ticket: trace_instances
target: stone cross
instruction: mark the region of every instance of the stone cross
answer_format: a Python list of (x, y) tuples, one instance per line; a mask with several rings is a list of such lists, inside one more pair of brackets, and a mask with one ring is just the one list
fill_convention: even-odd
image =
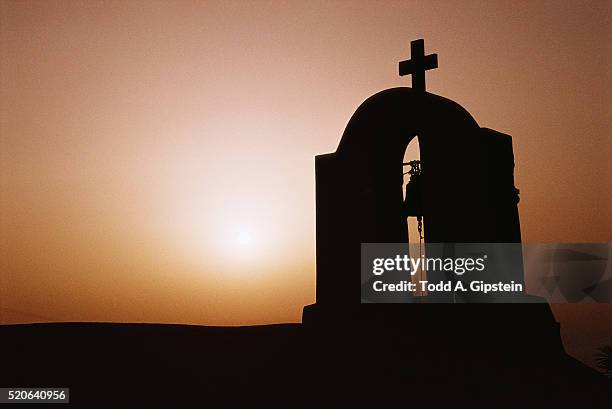
[(416, 92), (424, 94), (426, 89), (425, 84), (425, 71), (428, 70), (437, 68), (438, 66), (437, 54), (431, 54), (426, 56), (424, 50), (424, 39), (419, 39), (411, 42), (411, 59), (399, 62), (399, 76), (412, 75), (412, 87)]

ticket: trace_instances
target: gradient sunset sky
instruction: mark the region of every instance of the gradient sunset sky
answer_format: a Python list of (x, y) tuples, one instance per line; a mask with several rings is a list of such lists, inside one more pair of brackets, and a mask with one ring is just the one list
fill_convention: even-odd
[[(397, 61), (408, 58), (410, 39), (425, 38), (426, 53), (439, 53), (439, 69), (427, 73), (428, 90), (460, 102), (481, 125), (512, 135), (517, 166), (516, 183), (521, 191), (520, 213), (524, 242), (612, 242), (610, 105), (612, 38), (610, 2), (432, 1), (375, 2), (353, 1), (183, 1), (161, 2), (137, 1), (4, 1), (0, 1), (1, 264), (0, 269), (0, 323), (51, 321), (156, 322), (229, 325), (300, 321), (302, 306), (314, 302), (314, 155), (334, 151), (349, 117), (364, 99), (382, 89), (411, 83), (397, 75)], [(581, 354), (612, 335), (612, 310), (607, 306), (573, 308), (564, 305), (554, 310), (564, 326), (564, 341)], [(580, 347), (585, 331), (591, 344)]]

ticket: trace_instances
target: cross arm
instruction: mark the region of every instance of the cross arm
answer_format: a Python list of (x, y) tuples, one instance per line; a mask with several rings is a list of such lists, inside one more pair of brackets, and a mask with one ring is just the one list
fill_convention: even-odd
[(414, 74), (418, 68), (422, 64), (422, 70), (428, 70), (438, 68), (438, 54), (430, 54), (432, 55), (425, 56), (422, 62), (413, 59), (409, 60), (401, 61), (399, 64), (399, 75), (402, 76)]

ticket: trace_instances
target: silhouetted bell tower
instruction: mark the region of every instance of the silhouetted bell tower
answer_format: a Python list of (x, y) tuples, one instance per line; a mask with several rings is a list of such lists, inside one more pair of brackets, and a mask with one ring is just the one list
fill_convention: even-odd
[[(360, 311), (360, 259), (361, 243), (408, 243), (406, 212), (403, 195), (403, 156), (409, 142), (418, 134), (420, 149), (420, 184), (425, 243), (520, 243), (521, 237), (518, 210), (518, 191), (514, 185), (514, 161), (511, 136), (479, 126), (470, 113), (454, 101), (425, 91), (425, 71), (438, 67), (437, 54), (425, 56), (423, 39), (411, 43), (412, 59), (400, 62), (399, 75), (412, 74), (414, 86), (388, 89), (372, 96), (359, 106), (348, 123), (336, 151), (315, 157), (316, 191), (316, 304), (305, 309), (305, 315), (312, 313), (351, 318)], [(522, 269), (518, 269), (503, 279), (524, 282)]]

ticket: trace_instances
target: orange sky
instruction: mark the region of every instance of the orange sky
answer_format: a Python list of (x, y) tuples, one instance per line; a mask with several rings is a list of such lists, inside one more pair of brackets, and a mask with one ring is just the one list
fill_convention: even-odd
[(314, 302), (314, 155), (334, 151), (351, 113), (366, 97), (382, 89), (410, 83), (397, 75), (397, 61), (409, 57), (409, 40), (425, 37), (426, 52), (438, 52), (440, 68), (427, 74), (428, 90), (460, 102), (482, 125), (513, 135), (524, 242), (612, 242), (610, 106), (611, 7), (606, 1), (576, 2), (338, 2), (234, 1), (204, 2), (138, 2), (0, 1), (1, 232), (0, 323), (48, 320), (167, 322), (209, 324), (248, 324), (300, 320), (302, 306)]

